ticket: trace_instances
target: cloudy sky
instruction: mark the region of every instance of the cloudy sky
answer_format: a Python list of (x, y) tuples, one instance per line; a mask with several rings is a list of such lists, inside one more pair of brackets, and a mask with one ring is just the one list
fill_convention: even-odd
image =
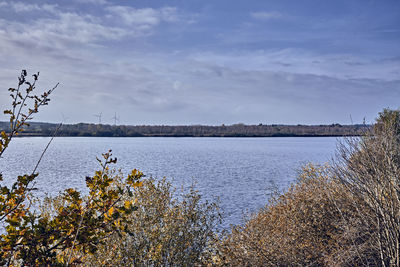
[(40, 71), (39, 89), (48, 89), (59, 81), (61, 86), (54, 92), (51, 103), (38, 114), (36, 121), (58, 122), (64, 119), (68, 123), (98, 121), (94, 114), (102, 113), (102, 122), (112, 124), (112, 118), (116, 112), (122, 124), (204, 124), (213, 125), (239, 123), (325, 124), (334, 123), (351, 124), (350, 115), (354, 123), (361, 123), (364, 117), (370, 123), (384, 107), (396, 108), (400, 107), (400, 2), (396, 0), (291, 1), (281, 0), (148, 0), (113, 1), (109, 0), (31, 1), (0, 1), (0, 109), (8, 106), (9, 100), (7, 88), (16, 86), (17, 77), (21, 69), (27, 69), (29, 74)]

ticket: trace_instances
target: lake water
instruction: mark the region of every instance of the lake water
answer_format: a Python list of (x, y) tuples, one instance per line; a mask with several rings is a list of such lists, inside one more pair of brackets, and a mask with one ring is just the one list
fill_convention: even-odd
[[(219, 197), (221, 207), (225, 214), (224, 229), (230, 224), (241, 224), (244, 212), (254, 212), (265, 205), (271, 188), (285, 189), (296, 177), (297, 173), (301, 166), (309, 162), (322, 164), (329, 161), (333, 156), (336, 148), (337, 138), (320, 137), (267, 138), (150, 138), (57, 137), (50, 146), (38, 169), (39, 175), (36, 186), (40, 189), (36, 194), (43, 195), (45, 191), (54, 194), (66, 188), (73, 187), (85, 191), (85, 178), (99, 168), (96, 158), (111, 148), (118, 159), (117, 167), (125, 173), (134, 168), (141, 170), (148, 176), (152, 176), (156, 178), (167, 177), (177, 187), (183, 186), (188, 187), (193, 181), (197, 183), (196, 187), (205, 199), (213, 200)], [(7, 182), (14, 177), (23, 173), (31, 173), (40, 155), (50, 138), (42, 137), (14, 138), (0, 162), (0, 168)]]

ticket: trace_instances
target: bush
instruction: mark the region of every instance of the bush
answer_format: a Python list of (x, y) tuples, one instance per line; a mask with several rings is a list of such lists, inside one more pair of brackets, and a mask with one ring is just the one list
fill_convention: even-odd
[(347, 196), (342, 194), (339, 185), (335, 184), (330, 180), (326, 167), (316, 167), (309, 165), (303, 169), (298, 182), (290, 187), (287, 192), (279, 196), (273, 197), (268, 205), (250, 218), (244, 226), (233, 227), (232, 233), (225, 237), (220, 244), (220, 250), (222, 263), (233, 266), (316, 266), (325, 264), (337, 252), (341, 245), (337, 236), (343, 232), (340, 223), (340, 216), (334, 203), (330, 201), (330, 194), (336, 196), (338, 205), (345, 205)]
[(359, 140), (350, 140), (345, 144), (340, 147), (340, 154), (335, 166), (334, 171), (338, 181), (344, 185), (346, 191), (356, 197), (362, 200), (363, 209), (358, 209), (358, 216), (369, 223), (371, 231), (370, 237), (365, 244), (375, 249), (377, 255), (375, 259), (381, 266), (400, 266), (400, 111), (385, 109), (379, 116), (371, 134), (366, 135)]
[[(126, 198), (127, 195), (132, 195), (132, 189), (141, 185), (140, 179), (144, 174), (134, 169), (123, 182), (117, 185), (116, 180), (109, 171), (109, 165), (117, 162), (110, 152), (103, 154), (103, 159), (99, 161), (101, 168), (93, 177), (86, 177), (86, 184), (89, 190), (89, 195), (83, 198), (77, 190), (71, 188), (64, 191), (59, 197), (61, 205), (51, 213), (40, 213), (32, 207), (32, 193), (35, 189), (34, 184), (37, 176), (36, 169), (39, 163), (40, 159), (31, 174), (22, 175), (17, 177), (16, 181), (11, 187), (0, 185), (0, 224), (5, 227), (0, 236), (0, 265), (15, 266), (45, 266), (76, 265), (81, 262), (81, 258), (76, 255), (83, 253), (94, 254), (103, 239), (112, 233), (127, 231), (126, 227), (129, 216), (136, 208), (132, 198)], [(33, 75), (33, 82), (27, 81), (27, 73), (24, 69), (19, 78), (18, 87), (9, 89), (12, 101), (11, 109), (3, 111), (10, 116), (10, 133), (1, 132), (0, 141), (0, 156), (4, 153), (13, 137), (21, 132), (41, 106), (47, 105), (50, 100), (49, 96), (57, 86), (39, 96), (33, 95), (39, 73)], [(0, 173), (0, 183), (4, 179)]]
[(185, 266), (202, 265), (210, 261), (214, 251), (212, 245), (216, 237), (216, 228), (221, 218), (218, 207), (216, 203), (201, 203), (199, 194), (192, 186), (189, 192), (178, 198), (170, 183), (165, 178), (159, 181), (151, 179), (145, 181), (142, 187), (138, 188), (134, 193), (138, 210), (130, 215), (130, 221), (127, 226), (129, 234), (120, 235), (116, 233), (108, 237), (96, 253), (85, 260), (85, 266), (97, 266), (127, 264), (137, 266)]

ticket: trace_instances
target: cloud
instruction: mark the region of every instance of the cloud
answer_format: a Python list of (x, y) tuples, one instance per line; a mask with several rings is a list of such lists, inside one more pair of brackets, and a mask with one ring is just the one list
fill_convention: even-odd
[(10, 4), (13, 9), (17, 12), (30, 12), (36, 10), (41, 10), (41, 8), (36, 4), (28, 4), (19, 2), (15, 2)]
[[(98, 45), (105, 41), (114, 40), (120, 40), (124, 38), (135, 38), (148, 35), (153, 26), (157, 25), (163, 16), (168, 17), (160, 11), (156, 11), (152, 9), (144, 9), (136, 11), (136, 24), (129, 27), (112, 23), (102, 16), (96, 16), (87, 14), (80, 12), (66, 11), (62, 8), (54, 5), (32, 5), (15, 2), (7, 5), (17, 12), (46, 12), (46, 16), (40, 15), (27, 17), (28, 21), (11, 20), (0, 19), (0, 41), (4, 42), (10, 42), (14, 45), (20, 45), (25, 46), (29, 45), (33, 48), (38, 47), (44, 47), (51, 50), (58, 49), (72, 48), (71, 45), (84, 45), (85, 48), (89, 45)], [(167, 9), (162, 12), (169, 14), (169, 19), (172, 15)]]
[(17, 13), (23, 13), (39, 11), (45, 12), (49, 12), (55, 14), (57, 11), (58, 6), (53, 4), (45, 4), (41, 5), (35, 4), (31, 4), (20, 2), (15, 1), (10, 3), (4, 2), (0, 2), (0, 8), (6, 7), (10, 8), (16, 12)]
[(377, 61), (373, 59), (368, 59), (354, 55), (342, 54), (323, 54), (323, 55), (306, 50), (300, 49), (281, 49), (279, 50), (241, 51), (221, 53), (203, 52), (199, 52), (192, 55), (193, 59), (201, 62), (205, 62), (225, 67), (234, 66), (239, 69), (248, 70), (266, 71), (285, 72), (301, 74), (308, 74), (343, 79), (371, 79), (391, 81), (398, 80), (398, 74), (399, 64), (395, 61)]
[(262, 20), (277, 19), (282, 17), (283, 16), (280, 12), (274, 11), (270, 11), (272, 12), (253, 12), (250, 14), (252, 18)]
[(81, 3), (93, 4), (98, 5), (104, 5), (108, 3), (106, 0), (75, 0), (76, 2)]
[(182, 87), (182, 83), (179, 81), (174, 81), (173, 84), (173, 88), (176, 90), (180, 90)]
[[(47, 107), (36, 120), (56, 121), (62, 113), (69, 117), (71, 122), (96, 122), (92, 114), (103, 112), (104, 118), (111, 118), (116, 111), (121, 117), (121, 123), (130, 124), (191, 124), (195, 123), (206, 124), (236, 123), (240, 121), (248, 123), (316, 123), (331, 122), (348, 123), (348, 113), (356, 120), (366, 117), (371, 118), (384, 106), (391, 106), (399, 96), (400, 81), (386, 81), (379, 79), (354, 79), (307, 73), (298, 73), (291, 71), (274, 70), (275, 63), (271, 63), (271, 69), (244, 68), (234, 64), (224, 66), (205, 57), (198, 59), (166, 56), (142, 53), (128, 54), (110, 61), (105, 58), (95, 58), (83, 54), (81, 61), (62, 58), (54, 58), (45, 54), (31, 54), (26, 61), (29, 71), (41, 70), (40, 86), (49, 87), (53, 82), (60, 81), (61, 85), (51, 101), (55, 104)], [(6, 92), (0, 92), (0, 104), (8, 102)], [(1, 88), (7, 88), (14, 85), (14, 80), (7, 84), (1, 79)], [(7, 67), (7, 76), (13, 77), (18, 72), (13, 72)], [(249, 55), (244, 54), (231, 56), (240, 60)], [(21, 63), (11, 64), (13, 68)]]
[(96, 18), (89, 15), (79, 15), (75, 13), (60, 13), (54, 18), (40, 18), (28, 24), (15, 21), (0, 21), (0, 25), (2, 25), (3, 31), (0, 31), (0, 40), (4, 42), (11, 42), (17, 45), (31, 45), (32, 48), (38, 47), (45, 47), (53, 49), (63, 49), (75, 44), (92, 44), (106, 40), (117, 40), (134, 33), (120, 28), (102, 25)]
[(158, 9), (150, 8), (146, 8), (138, 9), (126, 6), (111, 6), (106, 8), (113, 16), (121, 18), (125, 24), (130, 25), (135, 25), (140, 26), (146, 28), (150, 28), (156, 26), (162, 22), (174, 22), (178, 21), (177, 9), (173, 7), (165, 7)]
[[(177, 22), (179, 18), (176, 7), (165, 7), (157, 9), (151, 8), (136, 9), (131, 7), (119, 6), (108, 6), (100, 10), (104, 13), (91, 14), (60, 6), (45, 4), (41, 5), (18, 2), (0, 2), (0, 9), (12, 8), (17, 13), (24, 13), (31, 12), (32, 14), (23, 20), (7, 19), (0, 19), (0, 41), (7, 42), (11, 42), (15, 45), (31, 45), (31, 47), (44, 47), (54, 49), (63, 49), (75, 44), (88, 45), (100, 45), (105, 41), (120, 40), (126, 38), (134, 38), (145, 37), (153, 33), (153, 28), (163, 22)], [(120, 18), (120, 24), (116, 19)]]
[(180, 21), (180, 16), (178, 15), (177, 8), (175, 7), (164, 7), (160, 9), (161, 16), (164, 21), (169, 22), (176, 22)]

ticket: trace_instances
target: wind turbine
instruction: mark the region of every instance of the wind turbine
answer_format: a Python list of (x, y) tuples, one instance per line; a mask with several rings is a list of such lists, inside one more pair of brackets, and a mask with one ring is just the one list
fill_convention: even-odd
[(93, 116), (97, 117), (99, 121), (99, 124), (101, 124), (102, 112), (98, 113), (100, 114), (94, 114)]
[(119, 123), (119, 116), (117, 117), (116, 111), (114, 115), (112, 118), (114, 121), (114, 125), (115, 127), (118, 121)]
[(64, 113), (61, 112), (62, 119), (62, 123), (65, 123), (69, 118), (70, 117), (66, 117), (64, 114)]

